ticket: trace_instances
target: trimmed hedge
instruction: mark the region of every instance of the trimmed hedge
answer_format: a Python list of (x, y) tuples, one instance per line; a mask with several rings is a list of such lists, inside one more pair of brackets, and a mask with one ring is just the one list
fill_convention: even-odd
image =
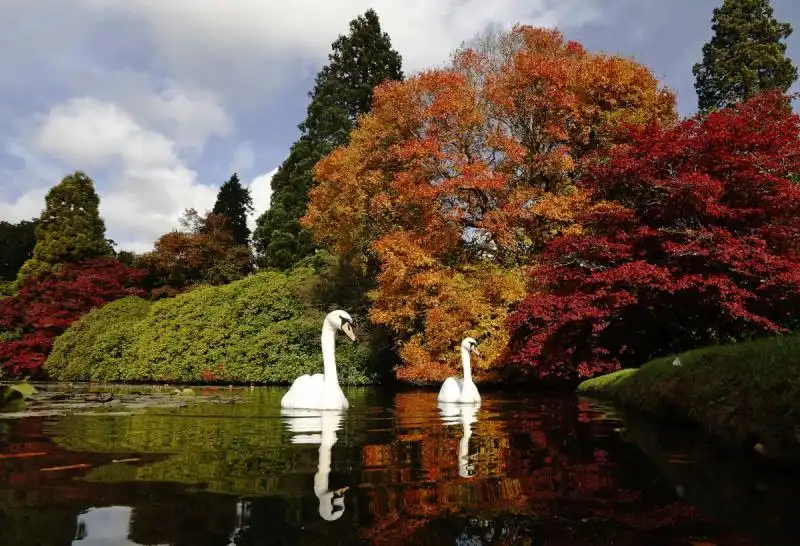
[[(223, 286), (202, 286), (176, 297), (150, 303), (137, 298), (125, 298), (96, 309), (75, 323), (58, 339), (44, 368), (52, 379), (79, 381), (134, 381), (190, 383), (214, 382), (235, 383), (284, 384), (305, 373), (322, 373), (320, 333), (326, 311), (313, 308), (310, 300), (319, 275), (312, 267), (300, 267), (288, 273), (270, 271), (257, 274)], [(377, 375), (370, 367), (370, 350), (367, 343), (352, 343), (342, 336), (337, 336), (337, 366), (341, 384), (369, 384), (376, 381)]]

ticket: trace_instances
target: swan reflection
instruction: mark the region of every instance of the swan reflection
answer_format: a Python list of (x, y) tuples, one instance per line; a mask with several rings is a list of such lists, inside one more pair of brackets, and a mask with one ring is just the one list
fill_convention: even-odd
[(438, 407), (440, 412), (440, 416), (445, 425), (450, 425), (461, 424), (463, 432), (459, 445), (458, 463), (459, 473), (460, 477), (471, 477), (475, 475), (475, 465), (469, 459), (469, 440), (472, 434), (472, 423), (477, 422), (477, 412), (480, 407), (480, 403), (474, 403), (466, 404), (462, 403), (438, 402)]
[(319, 501), (319, 514), (325, 521), (335, 521), (343, 515), (345, 509), (344, 494), (350, 488), (346, 487), (331, 491), (329, 489), (329, 476), (331, 468), (331, 449), (337, 441), (336, 431), (341, 428), (341, 423), (344, 413), (340, 411), (331, 410), (282, 409), (281, 413), (288, 428), (294, 434), (291, 440), (292, 444), (319, 444), (318, 469), (314, 477), (314, 493)]
[(105, 545), (132, 546), (144, 546), (129, 540), (133, 513), (133, 508), (126, 506), (107, 506), (109, 507), (91, 508), (79, 514), (77, 518), (76, 535), (71, 544), (75, 546)]

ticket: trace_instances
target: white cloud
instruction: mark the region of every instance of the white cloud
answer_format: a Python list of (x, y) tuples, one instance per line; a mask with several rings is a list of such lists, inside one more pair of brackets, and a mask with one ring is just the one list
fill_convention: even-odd
[(241, 179), (242, 173), (247, 173), (253, 168), (255, 160), (255, 156), (252, 144), (250, 141), (245, 141), (238, 146), (234, 151), (231, 161), (228, 167), (228, 171), (239, 173)]
[(255, 177), (249, 184), (250, 193), (253, 200), (253, 207), (254, 211), (248, 218), (248, 225), (251, 231), (255, 229), (256, 223), (256, 219), (265, 211), (269, 209), (272, 192), (271, 181), (278, 168), (276, 168), (268, 172)]
[[(162, 234), (177, 226), (179, 216), (185, 208), (192, 207), (202, 211), (212, 207), (217, 190), (199, 183), (195, 172), (187, 167), (177, 153), (175, 142), (158, 132), (145, 128), (129, 114), (115, 105), (88, 98), (77, 98), (53, 107), (47, 115), (40, 117), (40, 125), (34, 136), (34, 141), (40, 151), (60, 160), (67, 170), (84, 169), (94, 178), (101, 198), (100, 212), (106, 221), (108, 236), (118, 242), (121, 248), (147, 248)], [(101, 185), (97, 175), (93, 175), (92, 170), (113, 173)]]

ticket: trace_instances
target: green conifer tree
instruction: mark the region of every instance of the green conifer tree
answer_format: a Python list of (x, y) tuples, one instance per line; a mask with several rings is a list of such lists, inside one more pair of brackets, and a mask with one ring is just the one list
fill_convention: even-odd
[(764, 91), (777, 88), (786, 93), (798, 76), (797, 69), (786, 55), (786, 45), (783, 41), (792, 34), (790, 23), (776, 21), (769, 0), (723, 0), (722, 5), (713, 11), (712, 23), (713, 37), (703, 48), (703, 62), (693, 65), (699, 112), (704, 113), (742, 101)]
[(311, 235), (300, 227), (299, 220), (306, 212), (308, 192), (314, 183), (312, 170), (317, 161), (336, 147), (346, 144), (359, 115), (370, 111), (374, 87), (385, 80), (402, 80), (401, 57), (392, 47), (389, 36), (381, 30), (377, 14), (371, 9), (350, 22), (350, 32), (333, 42), (328, 64), (317, 74), (305, 121), (299, 125), (301, 136), (292, 146), (289, 155), (273, 177), (270, 208), (258, 220), (253, 239), (262, 266), (284, 269), (290, 267), (304, 257), (313, 253), (315, 248)]
[(233, 235), (234, 245), (247, 245), (250, 237), (250, 231), (247, 225), (247, 214), (253, 210), (252, 199), (249, 188), (242, 187), (236, 172), (220, 187), (215, 204), (212, 211), (215, 214), (223, 214), (226, 218)]
[(78, 171), (70, 175), (64, 177), (60, 183), (49, 190), (45, 197), (45, 208), (40, 217), (36, 229), (36, 244), (33, 251), (33, 255), (20, 269), (17, 279), (18, 284), (26, 277), (35, 277), (48, 272), (60, 263), (71, 263), (98, 257), (114, 255), (114, 250), (105, 236), (105, 224), (99, 214), (99, 197), (95, 191), (93, 181), (83, 172)]

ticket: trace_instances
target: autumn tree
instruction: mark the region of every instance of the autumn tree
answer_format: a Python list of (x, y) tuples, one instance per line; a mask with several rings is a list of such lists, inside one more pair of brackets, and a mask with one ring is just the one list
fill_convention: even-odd
[(513, 350), (510, 361), (524, 373), (544, 379), (573, 381), (617, 368), (637, 366), (657, 356), (668, 355), (706, 345), (728, 342), (800, 328), (800, 186), (790, 178), (800, 171), (800, 118), (777, 90), (734, 106), (685, 121), (673, 129), (650, 127), (637, 133), (631, 146), (618, 149), (607, 163), (595, 167), (582, 181), (594, 200), (607, 202), (584, 215), (585, 233), (564, 235), (550, 242), (534, 275), (535, 287), (508, 320)]
[(55, 338), (66, 330), (70, 324), (94, 308), (116, 299), (130, 295), (146, 296), (146, 292), (140, 287), (144, 272), (126, 266), (111, 258), (96, 258), (76, 263), (66, 263), (57, 269), (35, 277), (27, 277), (19, 291), (13, 296), (0, 300), (0, 367), (11, 375), (26, 375), (38, 377)]
[(512, 31), (485, 39), (481, 47), (465, 46), (454, 55), (452, 67), (424, 72), (403, 82), (388, 82), (376, 89), (372, 112), (361, 118), (348, 145), (335, 150), (316, 165), (315, 176), (321, 183), (311, 190), (309, 208), (303, 222), (321, 242), (365, 265), (375, 261), (380, 269), (371, 312), (372, 322), (389, 325), (398, 337), (404, 365), (397, 374), (404, 380), (439, 380), (457, 370), (459, 340), (468, 334), (479, 339), (486, 358), (477, 364), (476, 377), (486, 377), (487, 369), (502, 356), (506, 345), (505, 320), (508, 307), (525, 295), (525, 271), (548, 240), (560, 233), (581, 233), (576, 215), (592, 206), (585, 192), (575, 185), (576, 176), (616, 146), (627, 141), (625, 126), (675, 122), (674, 97), (642, 66), (626, 58), (588, 53), (580, 44), (565, 41), (559, 32), (517, 25)]
[(136, 258), (135, 262), (137, 266), (147, 271), (147, 278), (151, 287), (167, 287), (180, 290), (196, 283), (224, 284), (243, 277), (253, 270), (253, 256), (248, 246), (236, 244), (226, 216), (212, 212), (202, 216), (193, 209), (187, 209), (180, 221), (183, 230), (174, 230), (162, 236), (156, 241), (154, 250)]
[(369, 111), (374, 87), (385, 80), (399, 80), (403, 78), (400, 55), (392, 48), (390, 38), (381, 28), (378, 17), (374, 10), (370, 9), (351, 22), (349, 34), (338, 38), (333, 44), (328, 63), (317, 75), (305, 121), (299, 125), (301, 136), (292, 146), (288, 157), (273, 176), (270, 208), (258, 219), (254, 237), (255, 246), (263, 265), (285, 269), (312, 253), (315, 247), (312, 235), (300, 226), (299, 219), (305, 214), (308, 200), (308, 190), (315, 185), (313, 169), (317, 161), (336, 147), (346, 144), (359, 116)]
[(38, 221), (34, 219), (30, 221), (24, 220), (15, 224), (0, 220), (0, 281), (11, 281), (15, 280), (20, 269), (25, 262), (32, 257), (36, 241), (35, 229)]
[(704, 113), (754, 96), (764, 90), (778, 89), (786, 93), (797, 78), (797, 69), (786, 55), (786, 45), (784, 41), (793, 33), (789, 22), (778, 22), (774, 16), (770, 0), (723, 0), (722, 5), (713, 10), (712, 24), (713, 38), (702, 48), (703, 60), (693, 66), (699, 111)]
[(249, 188), (242, 187), (236, 172), (220, 187), (212, 213), (223, 215), (227, 218), (227, 222), (233, 237), (233, 244), (238, 245), (245, 245), (249, 244), (250, 232), (247, 223), (247, 214), (253, 211), (252, 200)]
[(65, 176), (60, 183), (49, 190), (45, 197), (45, 208), (40, 217), (36, 229), (36, 244), (33, 251), (33, 256), (23, 265), (18, 274), (18, 284), (26, 277), (35, 277), (53, 270), (55, 266), (64, 263), (75, 263), (89, 259), (113, 255), (113, 248), (105, 236), (105, 224), (99, 213), (99, 197), (95, 191), (93, 181), (83, 172), (77, 171), (72, 174)]

